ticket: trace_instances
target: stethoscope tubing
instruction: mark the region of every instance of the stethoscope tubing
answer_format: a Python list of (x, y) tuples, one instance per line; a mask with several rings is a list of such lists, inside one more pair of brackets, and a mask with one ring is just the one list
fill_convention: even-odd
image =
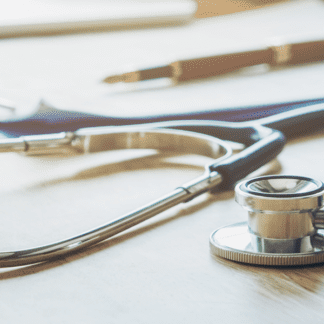
[(10, 119), (5, 121), (0, 122), (0, 130), (6, 137), (15, 137), (40, 134), (48, 134), (69, 131), (73, 132), (81, 128), (89, 127), (114, 126), (139, 125), (174, 121), (182, 124), (186, 121), (220, 121), (234, 123), (238, 122), (242, 124), (255, 121), (260, 124), (260, 121), (268, 117), (277, 115), (285, 112), (294, 111), (304, 107), (311, 109), (318, 106), (324, 102), (324, 98), (308, 100), (301, 101), (248, 107), (232, 107), (207, 111), (191, 111), (187, 113), (177, 114), (156, 115), (134, 118), (126, 117), (128, 118), (114, 117), (57, 109), (52, 107), (45, 102), (40, 102), (37, 111), (31, 115), (26, 117)]
[(25, 265), (49, 260), (81, 249), (97, 243), (137, 224), (179, 203), (187, 201), (207, 191), (213, 190), (221, 185), (222, 189), (231, 189), (234, 184), (276, 157), (284, 147), (286, 139), (282, 130), (289, 135), (296, 135), (296, 131), (290, 131), (290, 127), (294, 126), (300, 131), (314, 131), (313, 122), (317, 129), (323, 129), (324, 109), (324, 103), (310, 107), (301, 108), (271, 117), (264, 118), (254, 122), (232, 123), (217, 121), (184, 121), (162, 122), (136, 126), (136, 130), (152, 128), (166, 128), (177, 129), (194, 132), (199, 132), (226, 140), (238, 142), (247, 145), (245, 149), (239, 153), (208, 165), (205, 174), (194, 181), (175, 190), (168, 195), (152, 203), (103, 226), (73, 238), (45, 246), (27, 250), (0, 253), (0, 266), (5, 267)]

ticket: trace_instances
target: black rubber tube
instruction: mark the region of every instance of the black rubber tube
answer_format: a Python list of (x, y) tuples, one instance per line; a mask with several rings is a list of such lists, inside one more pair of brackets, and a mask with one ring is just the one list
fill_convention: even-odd
[(286, 142), (283, 134), (278, 131), (273, 131), (272, 133), (257, 142), (246, 148), (242, 151), (219, 163), (212, 164), (210, 167), (210, 171), (215, 171), (222, 175), (222, 184), (221, 186), (222, 190), (232, 188), (235, 183), (244, 178), (251, 173), (272, 160), (281, 152)]
[(324, 104), (319, 104), (309, 107), (300, 108), (269, 117), (263, 118), (258, 120), (254, 122), (246, 122), (240, 123), (247, 126), (251, 126), (254, 124), (262, 125), (274, 129), (279, 130), (289, 139), (298, 137), (318, 131), (324, 130)]

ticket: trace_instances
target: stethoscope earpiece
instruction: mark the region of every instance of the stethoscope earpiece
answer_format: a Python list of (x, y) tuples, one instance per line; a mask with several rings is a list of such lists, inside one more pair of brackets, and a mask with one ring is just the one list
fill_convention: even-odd
[(321, 232), (324, 227), (324, 211), (319, 209), (324, 206), (324, 184), (320, 181), (305, 177), (281, 175), (275, 175), (256, 178), (244, 181), (238, 184), (235, 189), (235, 199), (242, 207), (248, 211), (248, 221), (223, 227), (213, 232), (210, 238), (211, 251), (214, 255), (235, 261), (252, 264), (278, 266), (286, 266), (310, 264), (324, 262), (324, 237)]

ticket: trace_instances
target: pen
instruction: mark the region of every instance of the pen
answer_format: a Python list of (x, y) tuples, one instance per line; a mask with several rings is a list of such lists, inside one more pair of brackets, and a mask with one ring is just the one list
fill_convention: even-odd
[(319, 61), (324, 60), (324, 40), (311, 41), (299, 43), (295, 43), (271, 46), (261, 49), (251, 51), (232, 53), (228, 54), (182, 60), (163, 66), (159, 66), (141, 70), (110, 76), (109, 76), (102, 81), (106, 83), (129, 82), (135, 82), (163, 78), (170, 78), (176, 82), (180, 82), (211, 77), (231, 72), (246, 67), (262, 64), (267, 64), (271, 66), (293, 65)]

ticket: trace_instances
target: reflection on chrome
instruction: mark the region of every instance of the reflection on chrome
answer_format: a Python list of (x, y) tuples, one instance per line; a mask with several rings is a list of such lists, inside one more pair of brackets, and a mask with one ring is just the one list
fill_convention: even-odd
[(276, 179), (268, 179), (264, 180), (256, 181), (248, 185), (248, 189), (255, 192), (270, 193), (287, 194), (306, 193), (318, 189), (318, 187), (315, 182), (294, 178), (296, 179), (288, 178), (280, 178)]

